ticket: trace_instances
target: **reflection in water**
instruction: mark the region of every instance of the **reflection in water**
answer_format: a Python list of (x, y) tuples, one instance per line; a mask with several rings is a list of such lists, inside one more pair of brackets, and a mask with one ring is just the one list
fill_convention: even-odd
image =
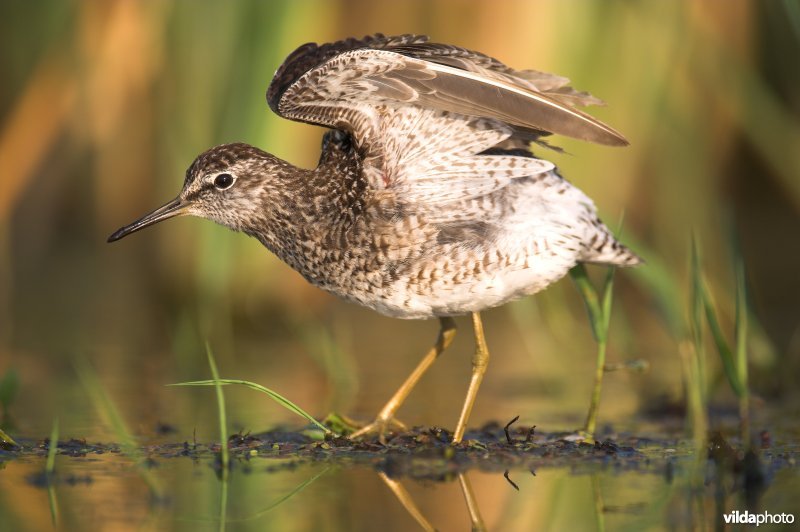
[(58, 511), (58, 501), (56, 497), (55, 492), (54, 486), (52, 483), (48, 483), (47, 489), (48, 493), (48, 499), (50, 511), (51, 518), (53, 527), (57, 527), (59, 522)]
[(222, 470), (223, 474), (220, 480), (221, 486), (220, 493), (219, 516), (219, 529), (221, 532), (225, 530), (227, 522), (228, 492), (230, 475), (229, 477), (228, 470), (225, 466)]
[(591, 477), (592, 485), (592, 490), (594, 498), (594, 510), (597, 521), (597, 528), (598, 532), (604, 532), (605, 528), (605, 523), (603, 515), (604, 508), (605, 506), (603, 501), (598, 473), (592, 473)]
[(256, 521), (260, 519), (270, 512), (276, 509), (290, 499), (304, 490), (305, 488), (330, 471), (331, 466), (324, 468), (298, 485), (293, 489), (284, 495), (278, 498), (264, 507), (251, 514), (246, 515), (240, 518), (226, 518), (228, 498), (227, 494), (228, 492), (229, 477), (221, 481), (223, 488), (220, 493), (220, 523), (221, 529), (228, 523), (244, 523)]
[[(408, 492), (399, 481), (391, 479), (386, 473), (379, 471), (378, 474), (384, 482), (394, 494), (411, 517), (426, 531), (434, 531), (436, 529), (422, 513)], [(468, 477), (466, 473), (462, 472), (458, 474), (458, 480), (466, 503), (466, 507), (469, 517), (471, 525), (471, 530), (475, 532), (482, 532), (487, 530), (482, 517), (471, 485)], [(504, 475), (507, 477), (507, 471)]]
[(465, 500), (472, 525), (472, 530), (477, 532), (486, 530), (486, 527), (481, 516), (472, 487), (466, 473), (459, 473), (458, 477)]
[(401, 483), (389, 478), (384, 472), (380, 471), (377, 473), (384, 482), (394, 494), (412, 518), (426, 531), (434, 531), (435, 529), (423, 515), (409, 494), (407, 490), (403, 487)]
[[(42, 530), (54, 525), (63, 530), (97, 529), (260, 530), (266, 527), (283, 530), (409, 530), (417, 526), (426, 530), (504, 530), (585, 529), (609, 530), (661, 527), (684, 529), (724, 527), (724, 516), (733, 510), (768, 513), (795, 512), (800, 486), (796, 468), (797, 448), (789, 446), (744, 453), (712, 436), (709, 456), (697, 469), (688, 444), (671, 447), (663, 444), (642, 446), (634, 463), (611, 455), (599, 460), (578, 460), (570, 465), (553, 467), (541, 459), (535, 476), (522, 464), (507, 471), (462, 470), (458, 457), (445, 464), (451, 473), (428, 475), (421, 477), (389, 475), (375, 462), (377, 469), (322, 455), (313, 460), (270, 456), (267, 450), (234, 454), (231, 475), (224, 481), (217, 476), (211, 451), (203, 455), (151, 455), (151, 472), (164, 487), (165, 498), (155, 500), (135, 465), (111, 451), (98, 454), (95, 448), (84, 456), (58, 455), (53, 483), (40, 482), (45, 458), (33, 451), (23, 456), (0, 455), (0, 468), (0, 522), (10, 530)], [(419, 456), (408, 456), (402, 459), (426, 460)], [(494, 467), (488, 461), (480, 467)]]

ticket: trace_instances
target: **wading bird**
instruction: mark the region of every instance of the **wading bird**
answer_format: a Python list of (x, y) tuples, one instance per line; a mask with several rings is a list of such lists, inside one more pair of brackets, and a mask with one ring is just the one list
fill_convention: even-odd
[(253, 146), (240, 143), (220, 145), (200, 154), (189, 168), (179, 197), (111, 235), (111, 242), (167, 218), (188, 214), (206, 218), (254, 237), (315, 286), (393, 318), (440, 319), (440, 335), (432, 348), (373, 421), (352, 436), (376, 433), (383, 439), (394, 422), (395, 413), (419, 379), (452, 340), (456, 329), (452, 316), (471, 314), (477, 348), (472, 360), (472, 376), (453, 440), (460, 442), (489, 358), (479, 312), (542, 290), (581, 262), (628, 266), (641, 262), (638, 257), (618, 242), (598, 217), (592, 200), (558, 174), (553, 163), (533, 156), (529, 145), (553, 133), (613, 146), (628, 144), (620, 134), (574, 106), (600, 103), (595, 97), (568, 87), (566, 78), (530, 70), (515, 70), (488, 56), (456, 46), (433, 43), (423, 36), (406, 35), (390, 37), (378, 35), (321, 45), (307, 43), (293, 52), (277, 71), (266, 93), (269, 106), (281, 117), (331, 128), (324, 136), (319, 164), (315, 169), (300, 169)]

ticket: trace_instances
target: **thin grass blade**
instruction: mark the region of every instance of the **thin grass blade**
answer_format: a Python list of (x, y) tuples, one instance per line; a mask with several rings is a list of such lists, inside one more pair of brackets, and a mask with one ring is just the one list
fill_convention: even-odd
[(18, 444), (6, 433), (1, 429), (0, 430), (0, 444), (14, 446), (18, 446)]
[(736, 353), (737, 376), (745, 392), (747, 388), (748, 377), (747, 356), (748, 322), (747, 301), (744, 266), (740, 257), (736, 264), (736, 279), (737, 283), (736, 292), (735, 319)]
[(696, 237), (692, 235), (690, 258), (691, 291), (690, 300), (690, 317), (691, 341), (681, 341), (679, 345), (679, 353), (681, 357), (687, 397), (690, 427), (696, 454), (692, 477), (694, 482), (698, 481), (701, 462), (701, 454), (706, 445), (708, 426), (705, 360), (705, 352), (703, 342), (703, 314), (702, 275), (700, 265), (700, 252)]
[(700, 254), (700, 247), (695, 235), (693, 233), (691, 243), (690, 271), (691, 279), (690, 325), (694, 349), (693, 354), (697, 360), (697, 370), (696, 375), (698, 382), (694, 384), (698, 385), (702, 395), (701, 404), (706, 405), (706, 376), (705, 365), (706, 355), (703, 340), (703, 314), (704, 310), (703, 283)]
[(162, 499), (162, 491), (159, 481), (144, 463), (144, 455), (130, 431), (115, 404), (104, 388), (90, 363), (84, 357), (77, 357), (73, 362), (74, 368), (84, 388), (89, 395), (98, 413), (110, 427), (124, 452), (135, 462), (139, 476), (147, 485), (153, 497), (158, 500)]
[(55, 486), (53, 477), (55, 470), (55, 459), (57, 452), (59, 433), (59, 419), (55, 418), (51, 430), (45, 467), (45, 474), (47, 482), (48, 498), (51, 520), (54, 527), (58, 527), (59, 515), (58, 504), (55, 492)]
[(703, 283), (700, 288), (704, 311), (715, 346), (720, 356), (725, 374), (731, 386), (737, 397), (741, 397), (744, 392), (743, 387), (738, 374), (737, 366), (732, 349), (726, 340), (721, 328), (717, 314), (716, 308), (707, 287)]
[(316, 419), (290, 400), (276, 392), (259, 384), (244, 380), (234, 379), (213, 379), (211, 380), (204, 380), (170, 384), (170, 386), (203, 386), (228, 385), (240, 385), (245, 386), (265, 394), (286, 409), (307, 420), (327, 433), (332, 432)]
[(741, 425), (741, 434), (744, 445), (749, 445), (750, 438), (749, 433), (749, 405), (748, 360), (747, 354), (748, 344), (748, 319), (745, 271), (743, 260), (739, 256), (736, 260), (736, 299), (735, 312), (736, 362), (737, 376), (743, 392), (739, 395), (740, 401), (739, 405)]
[(581, 264), (571, 269), (571, 274), (581, 294), (587, 309), (597, 346), (595, 378), (590, 405), (583, 431), (587, 436), (588, 441), (592, 440), (595, 432), (605, 366), (609, 323), (613, 298), (612, 291), (615, 267), (609, 267), (604, 280), (602, 298), (599, 298), (596, 290), (589, 279), (585, 267)]
[[(221, 460), (221, 475), (223, 482), (227, 480), (230, 459), (229, 455), (227, 425), (225, 401), (214, 356), (209, 344), (206, 344), (206, 349), (208, 361), (213, 380), (211, 381), (215, 388), (218, 410), (219, 425), (221, 442), (220, 454)], [(224, 520), (220, 525), (224, 527)]]
[(601, 324), (603, 331), (603, 337), (607, 339), (610, 320), (611, 310), (613, 299), (613, 292), (614, 278), (616, 267), (610, 266), (607, 271), (603, 286), (602, 309), (602, 316), (603, 320)]
[(599, 342), (604, 339), (603, 326), (602, 328), (603, 316), (602, 310), (597, 293), (588, 276), (585, 266), (582, 264), (578, 264), (570, 270), (570, 274), (573, 279), (586, 306), (595, 340)]
[(52, 427), (48, 446), (48, 450), (45, 467), (45, 473), (48, 477), (52, 477), (55, 467), (55, 459), (57, 452), (59, 433), (59, 421), (57, 417), (53, 423), (53, 427)]

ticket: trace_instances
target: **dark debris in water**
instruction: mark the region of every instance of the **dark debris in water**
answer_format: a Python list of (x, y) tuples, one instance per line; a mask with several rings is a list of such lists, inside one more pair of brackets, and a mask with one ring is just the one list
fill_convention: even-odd
[[(104, 444), (100, 443), (90, 444), (84, 439), (78, 439), (72, 438), (65, 441), (59, 440), (57, 444), (58, 454), (74, 457), (85, 457), (90, 454), (102, 454), (107, 452), (116, 453), (120, 452), (119, 446), (115, 444)], [(40, 452), (43, 456), (46, 456), (50, 443), (50, 438), (45, 438), (37, 443), (35, 449)], [(24, 444), (20, 449), (24, 451)]]
[[(488, 472), (505, 473), (512, 488), (514, 484), (507, 472), (528, 471), (549, 467), (566, 467), (577, 473), (606, 468), (622, 471), (638, 471), (664, 475), (668, 480), (690, 460), (692, 444), (672, 439), (647, 438), (620, 434), (589, 442), (575, 433), (546, 433), (527, 426), (515, 426), (515, 419), (504, 425), (495, 422), (467, 432), (463, 442), (452, 446), (452, 432), (440, 427), (417, 427), (402, 433), (389, 435), (384, 444), (376, 437), (358, 440), (311, 431), (274, 430), (258, 434), (240, 433), (232, 435), (227, 442), (234, 466), (244, 471), (284, 469), (311, 462), (342, 466), (367, 466), (383, 472), (392, 477), (408, 477), (418, 479), (445, 480), (460, 472), (476, 469)], [(779, 448), (774, 445), (746, 453), (716, 434), (709, 439), (709, 462), (741, 479), (743, 489), (756, 493), (776, 468), (797, 466), (797, 446)], [(206, 461), (214, 468), (220, 452), (219, 442), (197, 443), (194, 438), (190, 441), (149, 445), (140, 448), (142, 465), (150, 468), (159, 466), (159, 460), (188, 458), (195, 461)], [(95, 454), (121, 453), (119, 445), (90, 443), (83, 439), (58, 441), (58, 454), (73, 457), (88, 457)], [(38, 442), (20, 441), (21, 446), (11, 450), (0, 450), (0, 462), (27, 456), (46, 457), (50, 442), (46, 439)]]

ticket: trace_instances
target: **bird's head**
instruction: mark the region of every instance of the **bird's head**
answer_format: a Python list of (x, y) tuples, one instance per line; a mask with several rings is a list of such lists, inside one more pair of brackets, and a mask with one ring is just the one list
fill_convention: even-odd
[(214, 147), (198, 156), (187, 171), (182, 190), (176, 198), (117, 231), (107, 239), (110, 243), (156, 223), (177, 216), (192, 215), (208, 219), (235, 230), (245, 230), (264, 210), (265, 199), (274, 196), (273, 192), (286, 185), (278, 178), (286, 173), (288, 164), (259, 149), (244, 143), (234, 143)]

